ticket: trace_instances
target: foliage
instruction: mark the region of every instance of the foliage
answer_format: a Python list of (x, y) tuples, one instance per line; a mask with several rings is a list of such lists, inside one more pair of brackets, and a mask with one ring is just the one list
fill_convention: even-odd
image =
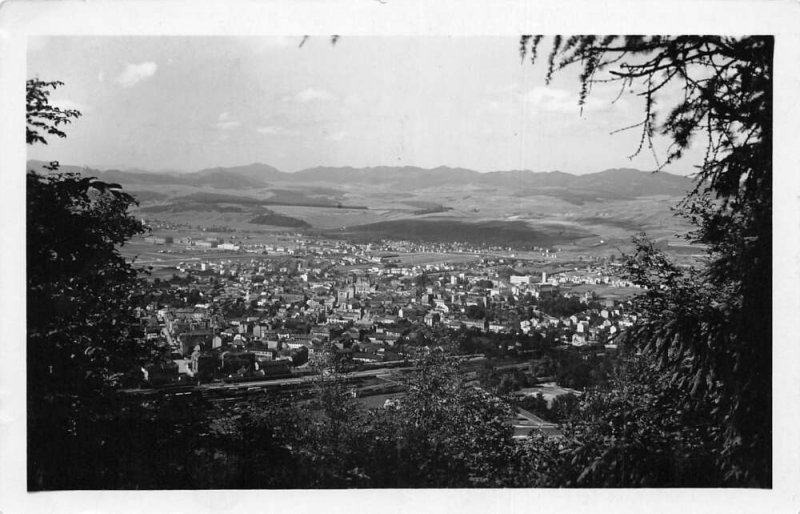
[(578, 412), (579, 402), (578, 397), (571, 393), (567, 393), (556, 396), (552, 401), (550, 408), (551, 414), (551, 418), (559, 422), (564, 422), (570, 419)]
[(510, 373), (505, 373), (501, 375), (497, 384), (496, 388), (497, 394), (504, 395), (531, 385), (527, 374), (520, 370), (515, 370)]
[[(672, 139), (664, 164), (676, 161), (699, 136), (705, 138), (706, 156), (696, 175), (696, 186), (680, 206), (697, 228), (690, 238), (708, 246), (709, 260), (706, 269), (686, 271), (677, 268), (643, 239), (636, 240), (636, 250), (626, 263), (634, 280), (650, 289), (635, 303), (644, 320), (627, 336), (658, 364), (658, 371), (670, 373), (669, 384), (701, 400), (724, 429), (714, 436), (719, 449), (719, 466), (728, 485), (771, 486), (771, 324), (772, 302), (771, 279), (772, 233), (772, 65), (774, 38), (767, 36), (743, 37), (697, 36), (555, 36), (547, 61), (547, 82), (559, 70), (573, 65), (581, 68), (578, 102), (583, 106), (594, 85), (608, 83), (620, 85), (620, 96), (630, 90), (643, 99), (643, 121), (629, 128), (641, 128), (641, 141), (634, 155), (646, 148), (653, 150), (652, 138), (658, 132)], [(662, 117), (656, 108), (668, 86), (679, 86), (682, 94)], [(522, 36), (520, 52), (535, 61), (542, 36)]]
[(248, 308), (243, 298), (236, 298), (234, 299), (227, 299), (220, 304), (219, 310), (226, 319), (241, 318), (246, 315)]
[(567, 423), (575, 416), (580, 413), (580, 402), (578, 397), (571, 393), (567, 393), (559, 395), (553, 398), (550, 405), (544, 398), (541, 391), (534, 396), (528, 396), (516, 400), (514, 404), (521, 408), (531, 412), (548, 421), (559, 423)]
[(537, 302), (538, 307), (542, 312), (555, 317), (568, 317), (582, 312), (587, 310), (588, 306), (581, 302), (579, 298), (572, 296), (568, 297), (557, 293), (556, 294), (542, 295)]
[[(293, 431), (298, 437), (291, 445), (291, 468), (305, 470), (290, 487), (320, 488), (337, 487), (486, 487), (531, 485), (537, 475), (531, 472), (534, 461), (529, 460), (529, 449), (513, 441), (506, 419), (510, 413), (508, 405), (495, 397), (463, 383), (458, 370), (458, 363), (448, 359), (439, 351), (422, 356), (417, 373), (408, 379), (406, 394), (392, 406), (368, 410), (362, 408), (350, 393), (350, 387), (342, 374), (330, 374), (320, 383), (308, 417), (292, 417), (298, 424)], [(287, 474), (286, 470), (276, 469), (264, 476)], [(285, 434), (287, 429), (275, 430)]]
[(278, 214), (273, 212), (270, 212), (266, 214), (261, 214), (250, 220), (249, 223), (253, 224), (278, 226), (282, 227), (303, 228), (310, 228), (311, 226), (306, 221)]
[(477, 287), (483, 289), (490, 289), (495, 286), (494, 285), (492, 281), (487, 279), (480, 279), (475, 282), (475, 287)]
[[(699, 171), (698, 185), (706, 185), (723, 197), (744, 200), (765, 199), (763, 188), (771, 181), (771, 155), (772, 61), (773, 37), (668, 36), (589, 36), (555, 37), (548, 57), (547, 76), (548, 83), (556, 71), (574, 65), (581, 66), (579, 104), (584, 104), (593, 86), (599, 83), (619, 84), (621, 94), (633, 88), (644, 101), (643, 120), (634, 127), (642, 127), (642, 140), (639, 151), (647, 144), (652, 150), (652, 137), (657, 131), (673, 139), (665, 163), (679, 159), (697, 134), (705, 133), (709, 147), (706, 163)], [(659, 93), (674, 81), (685, 93), (662, 122), (656, 117)], [(523, 58), (529, 54), (535, 63), (541, 37), (522, 36), (520, 49)]]
[(33, 144), (37, 143), (48, 144), (44, 135), (53, 135), (64, 139), (66, 135), (59, 127), (71, 123), (72, 119), (80, 117), (81, 113), (74, 109), (63, 109), (49, 104), (49, 97), (53, 90), (65, 84), (58, 81), (47, 82), (36, 79), (31, 79), (26, 82), (26, 144)]
[(311, 368), (317, 373), (324, 376), (334, 375), (334, 376), (348, 372), (352, 367), (352, 363), (349, 352), (340, 351), (336, 345), (330, 342), (326, 342), (321, 350), (315, 351), (314, 355), (309, 360)]
[[(658, 364), (661, 371), (668, 374), (670, 383), (706, 407), (724, 429), (714, 434), (719, 448), (718, 465), (726, 470), (725, 481), (735, 483), (748, 483), (754, 480), (767, 480), (769, 456), (763, 453), (769, 444), (769, 405), (769, 376), (754, 376), (755, 371), (768, 372), (763, 353), (769, 351), (769, 329), (765, 327), (762, 334), (753, 334), (752, 320), (746, 320), (741, 291), (733, 284), (720, 284), (707, 278), (708, 274), (697, 270), (678, 268), (646, 239), (636, 238), (636, 252), (626, 258), (629, 278), (647, 287), (647, 293), (634, 299), (634, 309), (643, 314), (642, 320), (622, 335), (621, 342), (630, 345), (635, 344)], [(768, 316), (763, 320), (767, 326), (771, 322)]]
[(600, 356), (586, 352), (578, 353), (571, 351), (559, 352), (556, 373), (556, 382), (565, 387), (580, 389), (602, 385), (606, 380), (611, 367), (612, 359), (606, 355)]
[(519, 480), (531, 480), (517, 444), (511, 439), (511, 428), (505, 421), (510, 412), (507, 404), (495, 397), (463, 383), (458, 370), (458, 363), (447, 359), (438, 351), (422, 357), (415, 375), (408, 380), (407, 394), (395, 406), (370, 412), (364, 417), (365, 444), (359, 448), (368, 459), (359, 464), (368, 486), (375, 487), (493, 487), (515, 485)]
[(551, 412), (549, 408), (548, 403), (540, 392), (533, 396), (527, 396), (520, 398), (515, 401), (515, 405), (536, 415), (545, 420), (552, 421)]
[(309, 358), (309, 350), (304, 346), (292, 353), (292, 362), (293, 366), (300, 366), (308, 362)]
[(84, 386), (99, 387), (114, 380), (116, 374), (127, 370), (126, 366), (136, 363), (129, 359), (138, 353), (135, 343), (133, 308), (139, 282), (137, 273), (119, 253), (117, 247), (133, 235), (143, 231), (140, 223), (126, 212), (134, 199), (108, 184), (71, 174), (41, 175), (29, 172), (27, 184), (28, 336), (32, 360), (30, 372), (34, 383), (58, 383), (58, 391), (80, 392)]
[(465, 310), (465, 314), (469, 319), (477, 320), (484, 319), (486, 315), (486, 312), (484, 307), (477, 305), (468, 305)]
[(508, 281), (512, 275), (514, 275), (516, 272), (512, 267), (508, 266), (504, 266), (496, 268), (496, 273), (499, 278), (503, 280)]
[(648, 359), (639, 357), (625, 361), (618, 370), (609, 386), (591, 391), (581, 399), (579, 407), (571, 410), (563, 429), (565, 433), (557, 459), (557, 471), (547, 477), (552, 485), (572, 487), (706, 487), (721, 483), (722, 478), (714, 460), (714, 419), (709, 416), (709, 409), (691, 401), (683, 390), (673, 385)]
[[(396, 450), (398, 464), (403, 463), (411, 486), (441, 487), (502, 486), (510, 477), (506, 474), (513, 465), (513, 443), (510, 426), (504, 421), (510, 413), (506, 404), (482, 391), (463, 383), (456, 362), (450, 361), (440, 352), (434, 352), (419, 362), (417, 374), (410, 379), (407, 394), (393, 414), (398, 427), (394, 438), (404, 444)], [(421, 475), (418, 470), (427, 470)]]
[[(125, 373), (137, 368), (152, 354), (139, 341), (140, 332), (133, 310), (137, 303), (140, 281), (137, 273), (118, 251), (118, 247), (132, 236), (144, 231), (142, 224), (127, 213), (136, 200), (115, 185), (75, 174), (53, 173), (44, 176), (30, 171), (27, 175), (26, 244), (27, 266), (27, 365), (30, 487), (52, 487), (71, 459), (70, 449), (93, 433), (92, 420), (97, 419), (97, 407), (103, 404), (102, 396), (120, 384)], [(63, 111), (48, 104), (49, 88), (55, 88), (60, 82), (28, 81), (28, 143), (46, 143), (43, 134), (65, 136), (58, 128), (80, 114), (74, 111)], [(50, 163), (49, 170), (56, 173), (59, 163)]]

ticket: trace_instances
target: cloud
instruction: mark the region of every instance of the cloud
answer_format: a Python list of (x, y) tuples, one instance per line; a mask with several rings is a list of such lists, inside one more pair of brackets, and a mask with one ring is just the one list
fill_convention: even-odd
[(296, 131), (279, 126), (271, 126), (262, 126), (255, 129), (258, 133), (265, 135), (278, 136), (290, 136), (298, 134)]
[(525, 101), (529, 109), (536, 112), (575, 113), (579, 112), (579, 108), (576, 95), (568, 91), (561, 89), (545, 87), (537, 87), (529, 91), (525, 96)]
[(98, 74), (97, 78), (99, 82), (104, 82), (105, 78), (105, 72), (101, 71)]
[[(570, 114), (579, 114), (581, 110), (578, 100), (579, 96), (577, 91), (548, 87), (537, 87), (525, 94), (525, 101), (529, 110), (535, 112)], [(618, 92), (605, 88), (601, 91), (593, 90), (598, 88), (593, 88), (583, 104), (583, 113), (603, 111), (609, 111), (615, 108), (623, 108), (627, 106), (627, 102), (622, 99), (613, 104)]]
[(231, 120), (231, 121), (222, 122), (218, 122), (216, 125), (217, 128), (223, 130), (230, 130), (235, 128), (241, 125), (242, 124), (238, 121)]
[(331, 141), (338, 142), (344, 140), (347, 136), (348, 135), (347, 131), (341, 130), (330, 133), (327, 133), (325, 138)]
[(289, 98), (291, 100), (301, 103), (307, 103), (315, 101), (326, 101), (334, 99), (335, 95), (327, 91), (310, 87), (301, 91)]
[(117, 76), (116, 81), (125, 88), (131, 87), (153, 76), (156, 72), (158, 68), (157, 63), (150, 61), (134, 64), (127, 64), (125, 68), (120, 75)]
[(241, 122), (237, 120), (231, 119), (230, 115), (227, 111), (222, 113), (218, 116), (218, 120), (214, 127), (221, 130), (231, 130), (240, 126)]

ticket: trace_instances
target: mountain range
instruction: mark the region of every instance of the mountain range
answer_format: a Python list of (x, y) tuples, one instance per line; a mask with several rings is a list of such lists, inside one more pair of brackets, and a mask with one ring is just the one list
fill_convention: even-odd
[[(193, 227), (225, 227), (260, 233), (277, 230), (310, 231), (331, 237), (364, 240), (400, 239), (435, 242), (452, 241), (506, 245), (518, 248), (569, 244), (592, 248), (594, 254), (626, 243), (632, 233), (645, 232), (657, 238), (669, 239), (684, 228), (680, 218), (675, 217), (671, 207), (695, 185), (691, 178), (663, 172), (651, 173), (623, 167), (580, 175), (554, 171), (507, 170), (484, 173), (464, 168), (441, 167), (430, 169), (415, 167), (315, 167), (289, 174), (266, 164), (256, 163), (242, 166), (208, 168), (192, 172), (176, 172), (108, 169), (102, 170), (66, 165), (60, 167), (61, 172), (74, 172), (121, 185), (137, 199), (136, 215)], [(43, 172), (44, 161), (28, 161), (28, 169)]]
[[(401, 167), (384, 166), (363, 168), (343, 167), (315, 167), (292, 173), (283, 172), (262, 162), (249, 165), (211, 168), (185, 173), (152, 172), (141, 170), (120, 171), (116, 169), (102, 170), (66, 165), (61, 166), (61, 171), (93, 175), (105, 181), (119, 183), (125, 187), (139, 187), (175, 185), (232, 190), (262, 189), (280, 184), (309, 185), (323, 185), (336, 188), (377, 188), (394, 191), (417, 191), (427, 189), (444, 188), (509, 190), (515, 196), (547, 195), (552, 196), (574, 195), (581, 198), (609, 199), (661, 195), (683, 195), (693, 185), (690, 178), (663, 172), (653, 173), (627, 168), (610, 169), (594, 173), (575, 175), (558, 171), (536, 172), (529, 170), (496, 171), (483, 173), (463, 168), (440, 167), (429, 169), (409, 166)], [(40, 172), (45, 162), (30, 160), (27, 168)]]

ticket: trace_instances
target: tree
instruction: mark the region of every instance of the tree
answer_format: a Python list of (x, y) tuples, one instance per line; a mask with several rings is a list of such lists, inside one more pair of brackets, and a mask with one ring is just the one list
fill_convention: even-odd
[(485, 308), (479, 305), (468, 305), (465, 310), (465, 313), (468, 318), (475, 320), (484, 319), (486, 315)]
[(551, 420), (551, 414), (547, 400), (546, 401), (541, 392), (539, 392), (534, 396), (528, 396), (517, 399), (515, 403), (521, 408), (529, 411), (546, 420)]
[[(658, 363), (658, 373), (667, 374), (680, 392), (705, 405), (724, 429), (715, 435), (719, 446), (718, 463), (726, 484), (769, 487), (771, 483), (771, 368), (772, 146), (772, 63), (774, 40), (770, 37), (666, 36), (556, 36), (548, 58), (546, 81), (564, 67), (581, 66), (578, 102), (582, 106), (596, 83), (619, 83), (621, 95), (630, 90), (643, 99), (643, 121), (631, 127), (642, 130), (636, 154), (646, 148), (653, 150), (652, 138), (659, 132), (673, 141), (660, 168), (676, 160), (699, 138), (705, 138), (706, 156), (696, 175), (696, 186), (679, 207), (697, 228), (689, 237), (708, 246), (709, 262), (706, 268), (683, 272), (645, 240), (637, 239), (635, 252), (625, 260), (632, 279), (649, 287), (647, 295), (638, 298), (635, 305), (643, 320), (625, 337)], [(663, 117), (656, 110), (665, 87), (677, 83), (683, 94)], [(542, 36), (522, 36), (520, 43), (521, 56), (537, 61)]]
[(292, 354), (292, 362), (293, 366), (300, 366), (308, 362), (309, 358), (309, 352), (307, 347), (303, 346)]
[(552, 404), (550, 408), (552, 418), (563, 422), (571, 418), (576, 411), (578, 399), (573, 393), (567, 393), (556, 396), (552, 401)]
[(622, 361), (616, 370), (609, 387), (589, 391), (581, 397), (579, 406), (558, 404), (563, 396), (555, 398), (550, 412), (555, 416), (567, 416), (560, 451), (547, 453), (554, 461), (553, 471), (546, 477), (549, 485), (563, 487), (705, 487), (717, 485), (724, 479), (715, 461), (714, 425), (708, 406), (690, 405), (679, 387), (669, 381), (651, 360), (640, 356)]
[[(491, 456), (499, 456), (512, 444), (508, 428), (503, 422), (508, 407), (475, 389), (462, 387), (456, 363), (447, 361), (441, 353), (433, 352), (418, 363), (418, 372), (409, 383), (409, 390), (401, 405), (399, 414), (403, 422), (401, 431), (410, 455), (414, 456), (418, 465), (431, 470), (431, 474), (424, 478), (428, 486), (465, 486), (471, 482), (477, 485), (483, 482), (501, 479), (501, 472), (489, 468), (502, 465), (499, 458), (496, 462)], [(429, 469), (426, 463), (433, 464)]]
[(63, 109), (49, 104), (49, 97), (52, 91), (64, 83), (57, 81), (48, 82), (37, 79), (27, 80), (26, 87), (26, 141), (28, 145), (38, 143), (47, 144), (44, 135), (54, 135), (63, 139), (67, 135), (58, 127), (71, 123), (72, 119), (80, 117), (81, 113), (74, 109)]
[(432, 282), (431, 278), (426, 272), (422, 272), (414, 278), (414, 283), (417, 290), (417, 294), (421, 294), (425, 292), (426, 289)]
[(304, 434), (296, 445), (297, 467), (309, 470), (308, 475), (292, 487), (491, 487), (532, 485), (540, 477), (530, 469), (537, 462), (531, 460), (528, 449), (512, 440), (513, 429), (506, 421), (510, 414), (509, 406), (497, 397), (464, 383), (459, 372), (459, 363), (438, 351), (421, 353), (416, 370), (405, 381), (405, 395), (396, 399), (393, 405), (370, 410), (363, 409), (349, 393), (352, 385), (342, 380), (335, 370), (319, 383), (312, 419), (299, 430), (291, 429), (286, 432)]
[(196, 289), (191, 289), (188, 293), (186, 297), (186, 303), (189, 305), (195, 305), (201, 303), (203, 299), (202, 295), (200, 291)]
[[(102, 433), (92, 430), (92, 425), (102, 413), (105, 396), (117, 386), (131, 369), (138, 369), (151, 355), (139, 338), (139, 329), (134, 314), (140, 283), (138, 273), (118, 251), (118, 247), (134, 235), (144, 232), (144, 226), (127, 212), (136, 201), (117, 185), (70, 173), (39, 174), (31, 171), (27, 175), (27, 358), (29, 465), (29, 487), (36, 489), (57, 487), (90, 473), (91, 465), (75, 457), (92, 455), (92, 446), (105, 444)], [(65, 136), (59, 127), (80, 116), (77, 111), (59, 109), (48, 104), (49, 91), (62, 83), (31, 80), (27, 84), (27, 140), (29, 144), (46, 143), (45, 135)], [(58, 162), (48, 166), (51, 172), (57, 172)]]

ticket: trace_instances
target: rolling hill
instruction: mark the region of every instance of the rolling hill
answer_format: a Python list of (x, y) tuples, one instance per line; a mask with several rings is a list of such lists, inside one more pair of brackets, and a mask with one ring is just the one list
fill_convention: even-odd
[[(666, 173), (650, 173), (624, 167), (581, 175), (553, 171), (508, 170), (484, 173), (462, 168), (441, 167), (430, 169), (415, 167), (316, 167), (288, 174), (266, 164), (256, 163), (242, 166), (209, 168), (185, 173), (138, 170), (101, 170), (65, 165), (60, 170), (96, 176), (102, 180), (119, 183), (140, 200), (139, 212), (162, 219), (195, 224), (222, 222), (249, 230), (266, 230), (269, 226), (328, 231), (354, 238), (401, 238), (427, 241), (454, 240), (536, 244), (575, 241), (597, 236), (598, 240), (625, 239), (635, 232), (645, 231), (667, 238), (684, 229), (685, 222), (674, 217), (669, 209), (694, 185), (690, 178)], [(43, 162), (28, 161), (28, 169), (42, 171)]]
[[(173, 173), (111, 170), (102, 170), (65, 165), (61, 170), (92, 174), (104, 180), (117, 182), (125, 186), (179, 185), (234, 190), (261, 189), (277, 183), (314, 186), (322, 184), (329, 188), (377, 188), (401, 191), (415, 191), (438, 188), (460, 188), (469, 187), (495, 189), (511, 189), (516, 196), (547, 195), (554, 196), (571, 195), (589, 199), (618, 198), (630, 198), (659, 195), (683, 195), (693, 184), (689, 178), (664, 172), (654, 173), (622, 168), (581, 175), (574, 175), (558, 171), (538, 172), (527, 170), (500, 171), (484, 173), (462, 168), (441, 167), (430, 169), (414, 167), (375, 167), (363, 168), (341, 167), (315, 167), (288, 174), (266, 164), (255, 163), (243, 166), (210, 168), (188, 173)], [(40, 161), (28, 161), (28, 168), (40, 171), (44, 163)]]

